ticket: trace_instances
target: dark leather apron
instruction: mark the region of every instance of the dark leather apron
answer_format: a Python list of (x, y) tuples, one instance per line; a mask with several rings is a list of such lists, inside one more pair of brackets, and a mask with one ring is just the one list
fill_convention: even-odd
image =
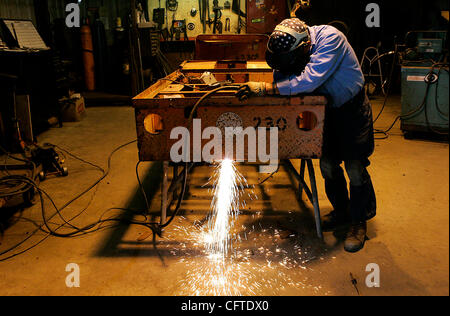
[[(360, 93), (348, 102), (339, 108), (335, 108), (327, 107), (326, 112), (324, 134), (323, 157), (339, 161), (356, 160), (360, 160), (366, 167), (370, 165), (369, 158), (373, 153), (374, 149), (374, 139), (373, 118), (371, 105), (363, 88)], [(366, 170), (367, 181), (363, 190), (364, 198), (361, 203), (365, 204), (366, 214), (367, 221), (376, 215), (376, 198), (374, 189), (369, 175)]]
[(352, 160), (358, 160), (365, 161), (369, 165), (368, 159), (372, 154), (374, 150), (374, 136), (372, 110), (369, 100), (363, 88), (360, 93), (339, 108), (334, 108), (328, 107), (326, 110), (324, 133), (323, 156), (332, 159), (341, 161)]

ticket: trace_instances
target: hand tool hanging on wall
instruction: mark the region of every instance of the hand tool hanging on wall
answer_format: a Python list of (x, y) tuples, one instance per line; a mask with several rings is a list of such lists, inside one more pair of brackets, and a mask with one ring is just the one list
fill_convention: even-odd
[[(207, 22), (210, 26), (209, 22), (210, 18), (209, 17), (209, 0), (199, 0), (199, 6), (200, 16), (200, 20), (203, 26), (203, 33), (206, 33), (206, 26)], [(207, 15), (208, 13), (208, 17), (207, 19)]]
[(157, 25), (158, 23), (158, 29), (161, 30), (164, 23), (165, 17), (165, 9), (163, 8), (161, 8), (161, 1), (159, 0), (159, 8), (155, 8), (153, 11), (153, 23), (154, 21)]
[(223, 25), (222, 21), (219, 20), (216, 24), (216, 27), (215, 28), (219, 34), (222, 34), (223, 32)]
[[(173, 12), (172, 21), (176, 20), (175, 19), (175, 14), (178, 8), (178, 1), (176, 0), (166, 0), (166, 12), (167, 10), (166, 18), (166, 22), (167, 28), (169, 28), (168, 15), (169, 11), (172, 12)], [(169, 34), (171, 35), (172, 38), (173, 36), (173, 34)]]
[(231, 30), (231, 22), (230, 18), (227, 17), (225, 23), (225, 32), (230, 32)]
[(241, 25), (242, 27), (241, 20), (241, 0), (238, 0), (238, 22), (237, 33), (240, 34), (241, 32)]
[[(146, 21), (150, 21), (148, 6), (148, 1), (144, 0), (140, 0), (139, 2), (142, 8), (144, 16)], [(103, 5), (103, 0), (102, 2), (102, 7)], [(79, 2), (81, 2), (80, 0)]]
[[(207, 23), (209, 27), (210, 30), (211, 28), (212, 23), (213, 25), (213, 20), (211, 18), (210, 8), (209, 4), (209, 0), (206, 0), (206, 10), (208, 17), (207, 21), (206, 19), (206, 25)], [(206, 14), (205, 17), (206, 18)]]
[(203, 0), (198, 0), (199, 8), (198, 7), (199, 13), (200, 22), (203, 26), (204, 25), (203, 6)]
[(178, 7), (178, 1), (176, 0), (166, 0), (166, 5), (168, 9), (168, 10), (173, 11), (177, 11)]
[(193, 31), (195, 28), (195, 24), (191, 22), (192, 23), (188, 23), (187, 28), (188, 30)]
[[(213, 3), (214, 21), (213, 30), (213, 34), (216, 34), (216, 30), (218, 30), (220, 34), (221, 32), (222, 27), (221, 25), (223, 24), (219, 21), (223, 13), (220, 11), (224, 8), (218, 6), (218, 0), (214, 0)], [(220, 30), (219, 27), (219, 22), (220, 22)]]

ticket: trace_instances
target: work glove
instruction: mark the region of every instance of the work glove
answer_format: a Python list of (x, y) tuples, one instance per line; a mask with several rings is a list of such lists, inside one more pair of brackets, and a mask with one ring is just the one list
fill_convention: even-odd
[(257, 96), (261, 97), (266, 95), (266, 87), (265, 82), (248, 82), (242, 85), (241, 85), (239, 89), (236, 93), (236, 97), (238, 97), (241, 101), (246, 99), (250, 97)]

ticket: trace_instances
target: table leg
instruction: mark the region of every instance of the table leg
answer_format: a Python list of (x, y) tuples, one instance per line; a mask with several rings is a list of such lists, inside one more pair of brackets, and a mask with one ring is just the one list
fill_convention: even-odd
[(308, 166), (308, 171), (310, 179), (311, 186), (312, 200), (313, 205), (315, 214), (316, 228), (318, 237), (323, 240), (323, 235), (321, 225), (320, 211), (318, 199), (318, 195), (314, 168), (312, 161), (313, 160), (308, 159), (306, 162)]
[[(299, 172), (300, 179), (304, 179), (305, 169), (306, 165), (306, 161), (303, 159), (301, 160), (300, 169), (300, 174)], [(299, 181), (299, 198), (302, 199), (303, 189), (304, 191), (303, 181)]]
[(169, 162), (164, 160), (163, 165), (163, 178), (161, 186), (161, 215), (160, 222), (162, 226), (166, 221), (167, 215), (168, 192), (168, 176)]

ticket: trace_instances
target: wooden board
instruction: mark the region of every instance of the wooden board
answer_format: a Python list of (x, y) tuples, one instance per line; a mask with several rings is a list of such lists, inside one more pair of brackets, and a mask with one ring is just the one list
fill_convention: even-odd
[(232, 60), (255, 61), (265, 61), (265, 53), (269, 36), (258, 34), (253, 34), (251, 35), (199, 35), (196, 40), (196, 47), (195, 60), (211, 60), (215, 61), (220, 60)]

